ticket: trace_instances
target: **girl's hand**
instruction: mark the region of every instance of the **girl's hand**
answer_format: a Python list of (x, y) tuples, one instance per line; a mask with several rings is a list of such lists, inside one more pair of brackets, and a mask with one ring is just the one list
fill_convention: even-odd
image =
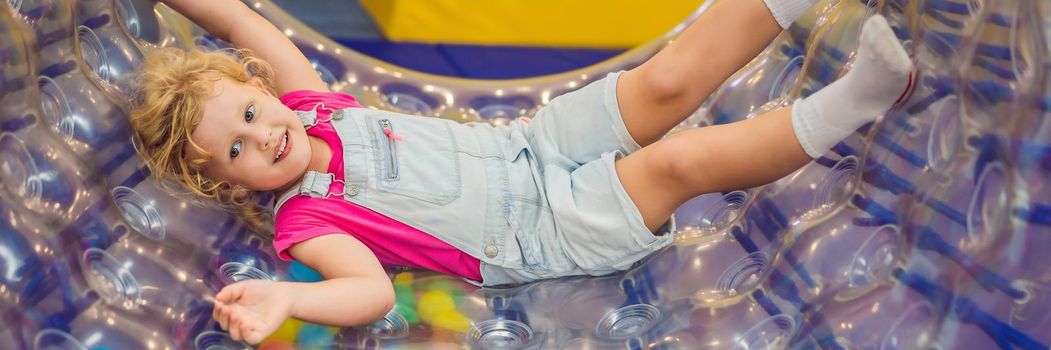
[(230, 42), (237, 48), (250, 50), (258, 57), (269, 63), (274, 71), (274, 87), (279, 96), (291, 91), (305, 89), (319, 91), (329, 91), (328, 86), (314, 69), (310, 62), (288, 36), (240, 0), (162, 0), (163, 3), (190, 19), (216, 37)]
[(228, 331), (232, 339), (236, 341), (243, 340), (251, 344), (257, 344), (275, 331), (289, 317), (293, 299), (288, 285), (268, 280), (247, 280), (230, 285), (222, 289), (216, 296), (216, 301), (213, 311), (213, 318), (220, 323), (222, 329)]

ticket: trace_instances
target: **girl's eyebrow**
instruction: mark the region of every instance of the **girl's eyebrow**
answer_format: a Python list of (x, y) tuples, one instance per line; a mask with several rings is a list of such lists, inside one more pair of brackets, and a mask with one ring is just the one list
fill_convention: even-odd
[(251, 99), (247, 97), (244, 101), (239, 104), (238, 108), (235, 112), (235, 114), (239, 114), (240, 121), (244, 121), (245, 112), (246, 112), (248, 107), (251, 103)]
[[(242, 102), (241, 102), (235, 111), (234, 114), (239, 116), (239, 121), (244, 122), (244, 117), (248, 107), (251, 103), (251, 99), (246, 99)], [(232, 163), (233, 158), (229, 157), (231, 156), (228, 149), (224, 158), (227, 163)], [(229, 137), (233, 140), (230, 143), (229, 147), (232, 148), (237, 141), (236, 137)], [(232, 130), (228, 130), (227, 133), (232, 135), (233, 131)], [(242, 142), (242, 150), (245, 148)]]

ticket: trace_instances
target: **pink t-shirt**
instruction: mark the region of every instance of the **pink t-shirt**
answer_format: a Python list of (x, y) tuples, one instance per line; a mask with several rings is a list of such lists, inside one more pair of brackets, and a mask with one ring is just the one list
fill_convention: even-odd
[[(291, 246), (315, 237), (328, 234), (349, 234), (369, 248), (384, 266), (404, 266), (427, 269), (443, 273), (465, 277), (472, 280), (481, 281), (480, 261), (427, 233), (338, 197), (324, 198), (314, 198), (306, 196), (295, 196), (285, 203), (275, 217), (275, 230), (274, 247), (281, 259), (293, 260), (287, 251)], [(333, 109), (361, 106), (352, 95), (341, 93), (298, 90), (281, 96), (280, 101), (294, 111), (310, 111), (323, 102), (323, 107), (317, 108), (318, 118), (327, 118)], [(320, 123), (306, 131), (308, 135), (321, 138), (332, 148), (333, 156), (328, 167), (328, 172), (335, 174), (338, 179), (344, 180), (342, 144), (331, 123)], [(330, 191), (338, 192), (342, 190), (340, 183), (333, 183)]]

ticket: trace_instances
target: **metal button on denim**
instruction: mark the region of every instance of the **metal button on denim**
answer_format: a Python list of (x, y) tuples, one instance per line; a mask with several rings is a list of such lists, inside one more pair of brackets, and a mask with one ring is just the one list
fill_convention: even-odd
[(483, 249), (483, 253), (489, 258), (494, 258), (500, 253), (496, 245), (495, 238), (496, 237), (490, 236), (489, 242)]
[(360, 191), (360, 187), (356, 185), (352, 185), (347, 188), (346, 194), (350, 196), (356, 196)]
[(487, 244), (484, 248), (484, 253), (487, 257), (491, 258), (495, 258), (498, 254), (498, 249), (494, 244), (490, 243), (491, 244)]

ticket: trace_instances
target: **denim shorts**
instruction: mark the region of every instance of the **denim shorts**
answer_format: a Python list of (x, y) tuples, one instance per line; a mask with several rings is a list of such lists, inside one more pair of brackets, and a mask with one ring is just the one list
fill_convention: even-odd
[(547, 278), (578, 275), (605, 275), (628, 269), (647, 256), (671, 244), (674, 225), (672, 217), (656, 236), (646, 227), (639, 211), (622, 186), (614, 166), (616, 160), (642, 148), (630, 137), (622, 119), (616, 98), (616, 86), (620, 73), (612, 73), (603, 78), (575, 91), (557, 97), (537, 112), (531, 122), (519, 121), (512, 124), (526, 142), (509, 164), (510, 202), (509, 221), (522, 253), (521, 261), (510, 261), (501, 267), (482, 263), (482, 274), (487, 285), (522, 282)]

